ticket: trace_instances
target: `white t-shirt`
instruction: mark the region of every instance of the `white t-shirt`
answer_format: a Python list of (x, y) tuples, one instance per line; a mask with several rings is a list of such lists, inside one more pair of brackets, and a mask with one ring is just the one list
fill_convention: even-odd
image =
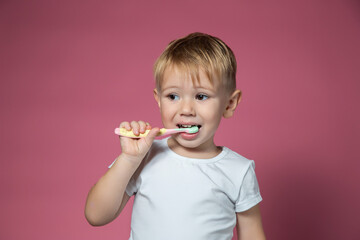
[(130, 196), (135, 195), (131, 223), (131, 231), (130, 240), (231, 240), (236, 222), (236, 212), (246, 211), (257, 204), (262, 200), (254, 169), (254, 162), (223, 146), (221, 153), (212, 159), (193, 159), (184, 157), (177, 154), (168, 147), (167, 139), (156, 140), (139, 168), (130, 181), (125, 192)]

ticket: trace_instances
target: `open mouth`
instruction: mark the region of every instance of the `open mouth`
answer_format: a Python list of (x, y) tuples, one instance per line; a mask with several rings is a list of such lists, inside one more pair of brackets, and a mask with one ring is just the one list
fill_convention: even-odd
[(201, 125), (189, 125), (177, 124), (177, 127), (180, 128), (190, 128), (196, 126), (200, 129), (201, 127)]

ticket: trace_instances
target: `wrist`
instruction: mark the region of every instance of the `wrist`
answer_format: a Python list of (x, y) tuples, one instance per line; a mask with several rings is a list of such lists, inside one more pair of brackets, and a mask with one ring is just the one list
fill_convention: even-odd
[(138, 156), (134, 156), (123, 153), (121, 153), (118, 157), (116, 161), (117, 163), (118, 161), (122, 162), (127, 165), (131, 168), (137, 169), (139, 166), (142, 160), (142, 158)]

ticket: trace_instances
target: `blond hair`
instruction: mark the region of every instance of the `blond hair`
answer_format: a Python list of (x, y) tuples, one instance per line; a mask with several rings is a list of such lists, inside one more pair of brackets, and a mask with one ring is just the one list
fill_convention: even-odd
[(154, 75), (156, 82), (156, 86), (160, 91), (160, 86), (163, 79), (164, 72), (168, 67), (173, 66), (179, 67), (188, 72), (189, 72), (193, 80), (195, 79), (199, 80), (199, 71), (200, 69), (204, 71), (211, 83), (214, 83), (214, 77), (216, 78), (231, 92), (236, 89), (236, 70), (237, 66), (235, 57), (231, 49), (220, 39), (206, 34), (197, 32), (190, 34), (185, 37), (172, 41), (156, 61), (154, 67)]

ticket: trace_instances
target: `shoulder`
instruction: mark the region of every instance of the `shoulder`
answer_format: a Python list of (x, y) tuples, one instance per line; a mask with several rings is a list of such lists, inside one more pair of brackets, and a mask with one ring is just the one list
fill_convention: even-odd
[(231, 179), (236, 182), (241, 182), (241, 180), (248, 170), (250, 168), (254, 166), (254, 161), (247, 158), (230, 149), (224, 146), (220, 158), (216, 161), (207, 165), (206, 171), (212, 172), (215, 175), (217, 175), (223, 178)]
[(246, 176), (253, 173), (255, 178), (255, 164), (254, 160), (249, 159), (230, 149), (223, 146), (223, 149), (226, 153), (224, 157), (220, 161), (216, 163), (216, 168), (221, 171), (217, 171), (222, 177), (230, 180), (233, 187), (238, 190), (240, 189)]
[(230, 149), (226, 147), (223, 147), (223, 151), (226, 152), (226, 153), (223, 159), (221, 159), (222, 164), (229, 167), (234, 167), (229, 169), (235, 169), (236, 170), (238, 174), (240, 169), (247, 169), (250, 167), (255, 167), (255, 165), (254, 160), (249, 159)]

